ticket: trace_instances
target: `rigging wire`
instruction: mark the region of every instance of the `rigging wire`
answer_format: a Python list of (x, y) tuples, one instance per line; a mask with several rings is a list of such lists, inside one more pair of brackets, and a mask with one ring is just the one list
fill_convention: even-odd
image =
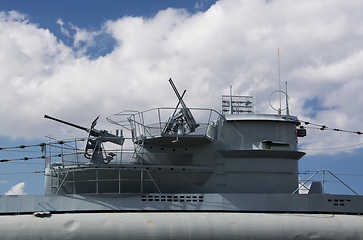
[(27, 157), (15, 159), (1, 159), (0, 162), (4, 162), (17, 161), (26, 161), (36, 159), (45, 159), (47, 157), (61, 157), (62, 154), (57, 154), (55, 155), (48, 156), (32, 157)]
[(27, 162), (13, 161), (9, 161), (6, 163), (11, 164), (15, 164), (30, 165), (43, 165), (44, 167), (44, 162)]
[[(64, 150), (77, 150), (81, 151), (81, 149), (73, 147), (67, 144), (67, 143), (74, 142), (74, 140), (61, 140), (54, 143), (45, 143), (26, 145), (22, 145), (10, 147), (0, 147), (0, 151), (7, 152), (13, 152), (11, 153), (17, 152), (15, 153), (23, 152), (34, 153), (39, 151), (23, 151), (22, 149), (28, 148), (31, 147), (38, 147), (40, 146), (42, 150), (41, 151), (43, 152), (46, 145), (49, 145), (55, 148), (61, 148), (61, 147), (56, 145), (56, 143), (67, 147), (62, 147), (63, 151)], [(0, 163), (3, 162), (24, 161), (26, 161), (36, 159), (44, 159), (47, 157), (61, 157), (61, 154), (57, 154), (55, 155), (50, 156), (30, 157), (26, 157), (10, 159), (0, 159)], [(79, 141), (84, 141), (84, 139), (79, 139)]]
[[(23, 145), (12, 147), (0, 147), (0, 150), (9, 151), (11, 151), (13, 149), (22, 149), (30, 147), (37, 147), (35, 146), (45, 147), (47, 145), (52, 145), (50, 146), (57, 148), (61, 148), (55, 144), (63, 144), (68, 147), (63, 147), (63, 149), (68, 150), (73, 150), (76, 148), (65, 143), (75, 142), (73, 141), (62, 141), (62, 140), (55, 143), (48, 143), (50, 144), (43, 143), (31, 145)], [(84, 141), (84, 139), (81, 139), (77, 141)], [(77, 150), (79, 150), (78, 147)], [(18, 150), (13, 150), (16, 151)]]
[(25, 161), (35, 159), (45, 158), (45, 156), (41, 156), (43, 157), (27, 157), (15, 159), (1, 159), (0, 162), (4, 162), (15, 161)]
[[(305, 128), (301, 126), (300, 128), (313, 129), (315, 129), (325, 131), (325, 130), (332, 131), (341, 132), (352, 133), (360, 135), (363, 133), (360, 131), (355, 131), (340, 129), (336, 128), (332, 128), (322, 124), (318, 124), (314, 123), (308, 121), (300, 120), (300, 124), (301, 123), (305, 124)], [(340, 149), (351, 148), (363, 145), (363, 143), (359, 143), (361, 144), (349, 145), (350, 146), (336, 147), (331, 148), (317, 149), (299, 148), (301, 150), (320, 150), (318, 151), (327, 150), (336, 150)], [(306, 126), (311, 125), (316, 126), (314, 127), (306, 127)]]
[(21, 150), (9, 149), (6, 149), (2, 150), (2, 152), (13, 153), (21, 153), (19, 152), (24, 153), (37, 153), (40, 151), (38, 150)]
[[(356, 174), (352, 173), (354, 174), (346, 173), (334, 173), (334, 175), (341, 175), (352, 176), (356, 176), (360, 177), (363, 176), (363, 174)], [(307, 174), (311, 175), (312, 173), (316, 173), (316, 171), (302, 171), (297, 173), (299, 174), (303, 175), (301, 174), (307, 175)], [(323, 173), (317, 173), (321, 175)], [(316, 176), (318, 176), (317, 174)], [(300, 180), (301, 182), (301, 179)]]
[(317, 128), (310, 128), (313, 129), (324, 130), (328, 130), (340, 132), (354, 133), (360, 135), (363, 133), (360, 131), (356, 131), (346, 130), (335, 128), (331, 128), (327, 126), (326, 125), (313, 123), (308, 121), (300, 120), (300, 122), (306, 125), (311, 125), (319, 127)]
[(358, 144), (352, 145), (341, 147), (328, 148), (320, 149), (315, 149), (303, 148), (299, 148), (299, 150), (335, 150), (340, 149), (351, 148), (363, 145), (363, 143)]
[(31, 147), (39, 146), (42, 147), (46, 145), (46, 143), (39, 143), (41, 144), (27, 145), (23, 145), (12, 147), (8, 147), (0, 148), (0, 150), (15, 149), (17, 148), (22, 149), (26, 148)]
[(0, 173), (0, 175), (11, 175), (22, 174), (26, 174), (41, 173), (45, 173), (45, 171), (36, 171), (34, 172), (25, 172), (11, 173)]

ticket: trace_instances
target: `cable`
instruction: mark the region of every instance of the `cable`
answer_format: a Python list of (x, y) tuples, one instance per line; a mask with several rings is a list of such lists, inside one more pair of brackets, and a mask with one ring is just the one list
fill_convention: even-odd
[[(363, 177), (363, 174), (357, 174), (341, 173), (334, 173), (334, 175), (341, 175), (352, 176)], [(298, 172), (298, 174), (309, 174), (317, 172), (315, 171), (301, 171), (303, 172)], [(301, 182), (301, 179), (300, 180)]]
[[(336, 128), (332, 128), (328, 127), (325, 125), (313, 123), (308, 121), (300, 120), (300, 122), (306, 125), (312, 125), (317, 127), (318, 128), (311, 127), (307, 127), (305, 126), (306, 129), (313, 129), (322, 130), (327, 130), (339, 132), (355, 133), (356, 134), (361, 135), (362, 133), (361, 131), (357, 131), (345, 130)], [(363, 145), (363, 143), (358, 144), (341, 147), (328, 148), (320, 149), (313, 149), (299, 148), (299, 150), (320, 150), (318, 151), (327, 150), (335, 150), (340, 149), (351, 148)]]
[(33, 162), (26, 162), (14, 161), (10, 161), (6, 163), (11, 164), (16, 164), (31, 165), (43, 165), (44, 167), (44, 162), (37, 162), (39, 163)]
[(24, 153), (39, 153), (39, 150), (26, 150), (20, 149), (22, 150), (14, 149), (3, 149), (2, 152), (6, 152), (17, 153), (21, 153), (19, 152)]
[(328, 127), (325, 125), (313, 123), (310, 123), (312, 122), (300, 120), (300, 122), (305, 124), (306, 125), (313, 125), (319, 127), (316, 129), (323, 130), (328, 130), (340, 132), (354, 133), (360, 135), (363, 133), (360, 131), (342, 130), (344, 129), (332, 128)]
[(353, 145), (341, 147), (330, 148), (320, 149), (313, 149), (299, 148), (299, 150), (335, 150), (339, 149), (350, 148), (363, 145), (363, 143), (361, 143), (359, 144)]
[(0, 173), (0, 175), (11, 175), (20, 174), (24, 174), (39, 173), (45, 173), (45, 171), (36, 171), (34, 172), (26, 172), (12, 173)]
[(0, 148), (0, 150), (9, 149), (13, 149), (17, 148), (22, 149), (29, 147), (39, 146), (42, 147), (46, 145), (46, 143), (39, 143), (41, 144), (29, 145), (22, 145), (14, 147), (10, 147)]
[(46, 157), (23, 157), (25, 158), (11, 159), (1, 159), (0, 162), (4, 162), (15, 161), (26, 161), (31, 159), (35, 159), (44, 158)]
[(45, 159), (47, 157), (61, 157), (62, 154), (58, 154), (50, 156), (32, 157), (27, 157), (15, 159), (1, 159), (0, 162), (18, 161), (25, 161), (35, 159)]

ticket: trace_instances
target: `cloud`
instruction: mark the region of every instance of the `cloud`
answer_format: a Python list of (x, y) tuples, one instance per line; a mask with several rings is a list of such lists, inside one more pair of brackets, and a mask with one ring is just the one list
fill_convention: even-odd
[(194, 8), (198, 10), (203, 10), (205, 8), (205, 4), (209, 2), (207, 1), (211, 1), (209, 0), (199, 0), (201, 1), (196, 1)]
[[(159, 106), (176, 106), (177, 100), (167, 81), (171, 76), (180, 91), (187, 89), (184, 102), (191, 107), (208, 107), (220, 110), (220, 95), (229, 93), (229, 86), (233, 84), (233, 93), (237, 95), (254, 95), (256, 100), (256, 110), (262, 113), (274, 113), (268, 102), (270, 94), (278, 88), (277, 49), (280, 48), (281, 82), (288, 81), (291, 114), (305, 120), (337, 128), (360, 130), (363, 114), (359, 90), (362, 86), (363, 76), (363, 59), (361, 15), (363, 8), (361, 1), (351, 1), (347, 4), (337, 0), (327, 3), (316, 1), (305, 1), (293, 2), (285, 0), (265, 1), (219, 0), (206, 11), (191, 14), (183, 10), (170, 8), (159, 12), (153, 18), (123, 17), (117, 20), (105, 22), (101, 29), (80, 29), (72, 24), (74, 43), (70, 47), (64, 44), (52, 33), (28, 21), (26, 16), (13, 12), (0, 14), (0, 65), (0, 94), (2, 98), (0, 105), (1, 134), (14, 137), (41, 137), (52, 132), (79, 134), (75, 129), (42, 119), (43, 114), (47, 114), (86, 126), (97, 116), (105, 117), (125, 109), (142, 110)], [(308, 137), (300, 140), (304, 148), (323, 148), (362, 143), (362, 137), (328, 131), (308, 130)], [(108, 54), (91, 58), (87, 55), (90, 48), (97, 47), (98, 42), (93, 39), (100, 34), (106, 34), (112, 37), (117, 43)], [(313, 99), (319, 99), (320, 106), (309, 106)], [(100, 121), (99, 128), (110, 128), (105, 121)], [(63, 22), (59, 19), (58, 24), (63, 28)]]
[(95, 48), (95, 45), (98, 44), (98, 51), (102, 51), (102, 44), (109, 44), (109, 42), (103, 43), (104, 39), (107, 39), (108, 35), (103, 29), (99, 31), (94, 31), (86, 29), (81, 29), (75, 25), (71, 23), (65, 24), (62, 19), (58, 19), (56, 23), (60, 25), (61, 31), (67, 38), (67, 43), (71, 42), (71, 48), (77, 58), (79, 57), (86, 56), (91, 57), (90, 52), (89, 54), (90, 49)]
[(64, 25), (64, 21), (63, 23), (62, 19), (59, 18), (57, 21), (57, 24), (59, 24), (61, 29), (61, 31), (65, 36), (70, 37), (70, 34), (68, 30), (63, 27)]
[(21, 182), (17, 184), (16, 185), (11, 187), (11, 188), (7, 193), (6, 191), (5, 195), (26, 195), (25, 191), (24, 193), (25, 183), (23, 182)]

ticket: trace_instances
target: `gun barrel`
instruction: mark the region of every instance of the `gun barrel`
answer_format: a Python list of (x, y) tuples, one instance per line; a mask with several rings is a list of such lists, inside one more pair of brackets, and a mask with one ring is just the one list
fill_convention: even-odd
[(85, 131), (88, 132), (88, 129), (84, 127), (71, 123), (58, 119), (51, 117), (47, 115), (44, 115), (44, 118), (47, 118), (61, 123), (77, 128)]

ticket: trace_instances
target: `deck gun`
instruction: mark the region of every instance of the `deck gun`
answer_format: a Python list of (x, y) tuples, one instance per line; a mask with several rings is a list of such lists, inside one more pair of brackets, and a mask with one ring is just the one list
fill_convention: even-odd
[[(108, 163), (112, 160), (115, 155), (114, 153), (109, 153), (105, 157), (102, 151), (102, 146), (103, 142), (111, 142), (118, 145), (123, 145), (125, 139), (124, 138), (121, 132), (121, 136), (116, 135), (112, 134), (105, 130), (98, 130), (94, 128), (96, 126), (99, 116), (93, 121), (90, 128), (83, 127), (75, 124), (71, 123), (45, 115), (44, 114), (44, 118), (50, 119), (88, 132), (88, 136), (84, 156), (89, 159), (91, 164), (103, 164)], [(91, 154), (88, 150), (92, 150)]]
[[(168, 120), (166, 125), (163, 130), (163, 134), (171, 134), (169, 133), (178, 134), (185, 134), (184, 123), (186, 123), (189, 129), (190, 133), (196, 132), (195, 131), (195, 129), (200, 125), (196, 123), (196, 122), (191, 112), (182, 99), (186, 91), (184, 91), (181, 97), (179, 93), (171, 78), (170, 77), (169, 82), (173, 89), (179, 101), (172, 116)], [(182, 107), (178, 113), (175, 112), (178, 110), (179, 103)]]

